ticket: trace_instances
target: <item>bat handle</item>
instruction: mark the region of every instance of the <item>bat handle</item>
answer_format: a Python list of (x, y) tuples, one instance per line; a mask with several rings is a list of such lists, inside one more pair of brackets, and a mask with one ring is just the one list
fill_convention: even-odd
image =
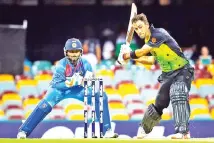
[(130, 43), (128, 42), (125, 43), (127, 44), (125, 45), (130, 46)]

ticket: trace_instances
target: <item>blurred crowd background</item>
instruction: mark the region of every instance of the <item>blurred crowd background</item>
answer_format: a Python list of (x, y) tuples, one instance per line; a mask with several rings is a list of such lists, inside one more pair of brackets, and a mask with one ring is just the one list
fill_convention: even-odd
[[(165, 28), (177, 41), (183, 50), (185, 56), (189, 59), (192, 66), (195, 67), (195, 79), (193, 82), (189, 97), (192, 111), (191, 119), (199, 119), (214, 120), (214, 88), (213, 31), (213, 27), (214, 21), (212, 17), (214, 2), (210, 0), (117, 0), (0, 0), (0, 107), (0, 120), (18, 120), (27, 118), (37, 104), (44, 96), (54, 71), (54, 66), (58, 60), (64, 57), (63, 52), (64, 43), (69, 38), (79, 38), (83, 44), (84, 57), (91, 63), (97, 76), (104, 79), (105, 90), (108, 94), (110, 111), (112, 120), (141, 120), (147, 106), (154, 101), (160, 85), (157, 81), (157, 77), (161, 74), (160, 66), (156, 65), (149, 66), (130, 62), (124, 68), (115, 63), (119, 53), (121, 45), (125, 43), (125, 39), (127, 30), (130, 13), (130, 6), (132, 2), (136, 3), (139, 13), (144, 12), (148, 17), (149, 22), (155, 26)], [(71, 99), (62, 102), (54, 108), (52, 112), (46, 119), (56, 119), (83, 120), (83, 103)], [(145, 42), (134, 35), (131, 45), (132, 50), (140, 48)], [(171, 105), (164, 111), (163, 120), (172, 120), (172, 111)]]

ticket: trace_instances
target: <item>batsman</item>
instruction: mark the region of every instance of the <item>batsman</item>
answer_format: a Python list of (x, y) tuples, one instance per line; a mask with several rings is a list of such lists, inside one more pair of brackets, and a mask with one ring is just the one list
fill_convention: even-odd
[[(158, 78), (158, 80), (161, 84), (155, 103), (148, 106), (140, 125), (140, 133), (136, 136), (139, 138), (143, 138), (152, 131), (153, 127), (158, 124), (161, 119), (161, 115), (163, 114), (163, 109), (168, 107), (171, 100), (173, 111), (173, 116), (175, 124), (174, 126), (175, 130), (175, 134), (170, 137), (173, 139), (186, 139), (190, 138), (189, 128), (190, 108), (188, 97), (189, 91), (191, 87), (191, 83), (194, 77), (194, 68), (191, 67), (188, 60), (185, 58), (183, 53), (180, 47), (173, 37), (163, 28), (156, 28), (152, 25), (150, 25), (145, 14), (141, 13), (142, 14), (135, 15), (132, 19), (132, 26), (137, 34), (140, 38), (145, 40), (145, 43), (142, 48), (131, 52), (130, 46), (126, 44), (122, 45), (118, 59), (118, 62), (122, 65), (126, 64), (129, 60), (133, 60), (140, 63), (145, 64), (154, 64), (156, 60), (161, 67), (162, 73)], [(151, 56), (147, 55), (150, 54)]]
[[(71, 38), (66, 41), (64, 48), (64, 53), (65, 57), (58, 62), (55, 68), (55, 73), (54, 71), (52, 82), (51, 80), (50, 86), (44, 98), (39, 103), (31, 114), (27, 119), (21, 126), (18, 133), (17, 138), (27, 138), (36, 127), (51, 111), (53, 107), (61, 101), (68, 98), (73, 98), (83, 102), (84, 98), (84, 87), (82, 86), (82, 82), (84, 78), (93, 78), (93, 73), (92, 68), (88, 61), (87, 61), (81, 57), (83, 52), (81, 41), (75, 38)], [(111, 130), (111, 125), (108, 104), (108, 100), (107, 96), (105, 92), (103, 92), (103, 124), (104, 128), (103, 131), (104, 137), (109, 138), (113, 138), (118, 136)], [(99, 93), (97, 92), (95, 93), (96, 115), (98, 120), (100, 119), (99, 108)], [(88, 105), (92, 104), (91, 103), (91, 94), (92, 90), (89, 87)]]

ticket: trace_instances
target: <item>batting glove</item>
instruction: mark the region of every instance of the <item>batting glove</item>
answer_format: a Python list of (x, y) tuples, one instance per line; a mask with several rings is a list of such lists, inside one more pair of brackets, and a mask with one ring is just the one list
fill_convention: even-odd
[(128, 45), (124, 44), (122, 45), (121, 46), (120, 52), (118, 58), (118, 63), (122, 65), (123, 65), (127, 64), (128, 60), (124, 60), (123, 57), (124, 54), (126, 53), (130, 53), (132, 51), (130, 47)]

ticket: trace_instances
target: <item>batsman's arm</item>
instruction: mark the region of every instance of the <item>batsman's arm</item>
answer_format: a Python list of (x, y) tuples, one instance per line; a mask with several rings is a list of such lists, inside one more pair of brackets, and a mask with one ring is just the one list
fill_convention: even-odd
[(153, 65), (155, 63), (155, 59), (154, 56), (143, 56), (137, 59), (135, 59), (133, 60), (142, 64), (151, 65)]
[(125, 53), (123, 56), (124, 61), (125, 60), (132, 59), (137, 59), (143, 56), (146, 56), (149, 52), (150, 54), (150, 52), (152, 48), (153, 47), (148, 46), (146, 43), (141, 49), (138, 49), (129, 53)]

